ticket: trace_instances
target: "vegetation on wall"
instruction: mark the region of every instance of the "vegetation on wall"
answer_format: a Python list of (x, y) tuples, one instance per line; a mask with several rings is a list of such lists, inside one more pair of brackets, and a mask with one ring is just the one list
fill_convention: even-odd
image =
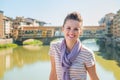
[(40, 46), (44, 43), (38, 40), (35, 40), (31, 39), (33, 40), (28, 40), (23, 42), (23, 45), (38, 45)]
[(0, 44), (0, 48), (8, 48), (13, 47), (17, 47), (17, 44), (14, 44), (11, 43), (7, 44)]

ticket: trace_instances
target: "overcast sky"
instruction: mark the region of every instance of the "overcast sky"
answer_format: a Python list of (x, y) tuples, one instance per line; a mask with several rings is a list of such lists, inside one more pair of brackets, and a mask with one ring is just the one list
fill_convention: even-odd
[(101, 18), (105, 16), (105, 14), (111, 13), (116, 13), (120, 8), (120, 0), (0, 0), (0, 10), (4, 11), (4, 15), (10, 17), (15, 18), (17, 16), (24, 16), (26, 18), (31, 18), (36, 19), (42, 21), (44, 21), (52, 24), (48, 24), (48, 25), (61, 26), (66, 15), (71, 12), (76, 11), (80, 12), (83, 18), (84, 24), (82, 25), (86, 26), (95, 25), (99, 25), (98, 22)]

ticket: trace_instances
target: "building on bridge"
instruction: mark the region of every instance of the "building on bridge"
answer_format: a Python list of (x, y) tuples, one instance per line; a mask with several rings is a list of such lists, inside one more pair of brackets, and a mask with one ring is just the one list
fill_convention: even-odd
[(60, 36), (61, 34), (61, 28), (59, 27), (60, 28), (56, 27), (49, 27), (51, 26), (47, 27), (49, 26), (43, 27), (29, 26), (20, 26), (22, 27), (17, 30), (15, 30), (13, 36), (14, 36), (14, 40), (15, 38), (16, 40), (24, 37), (29, 38), (34, 38), (32, 39), (41, 37), (43, 38), (48, 37)]
[[(17, 30), (16, 30), (13, 36), (15, 37), (13, 38), (17, 38), (15, 39), (22, 37), (28, 37), (32, 38), (39, 37), (50, 37), (59, 36), (63, 36), (63, 34), (61, 30), (61, 29), (60, 25), (59, 27), (53, 26), (46, 26), (42, 27), (30, 26), (22, 26)], [(96, 36), (104, 35), (105, 27), (103, 26), (84, 26), (83, 31), (83, 36), (88, 37), (95, 36), (98, 35)]]
[[(14, 33), (13, 37), (15, 40), (19, 39), (19, 40), (23, 38), (23, 37), (26, 38), (24, 37), (29, 38), (34, 38), (32, 39), (36, 38), (45, 37), (43, 38), (48, 37), (52, 37), (63, 36), (63, 34), (61, 30), (61, 26), (57, 27), (53, 26), (45, 26), (41, 27), (31, 26), (21, 26), (19, 29), (14, 31)], [(103, 36), (104, 34), (104, 27), (102, 26), (85, 26), (83, 29), (83, 35), (81, 36), (86, 37), (97, 37), (95, 36), (99, 37), (97, 36)]]
[(84, 26), (83, 31), (83, 32), (82, 36), (87, 37), (103, 37), (105, 33), (105, 27), (103, 26)]

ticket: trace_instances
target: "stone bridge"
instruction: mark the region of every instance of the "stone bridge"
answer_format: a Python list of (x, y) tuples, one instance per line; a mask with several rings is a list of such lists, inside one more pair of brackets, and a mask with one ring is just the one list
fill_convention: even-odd
[[(25, 40), (30, 39), (34, 39), (39, 40), (43, 42), (43, 45), (49, 45), (51, 41), (55, 40), (56, 39), (60, 39), (65, 37), (63, 36), (55, 36), (53, 37), (37, 37), (33, 38), (27, 37), (22, 37), (17, 40), (14, 40), (15, 43), (19, 45), (22, 45)], [(81, 42), (82, 41), (86, 39), (104, 39), (101, 37), (102, 38), (94, 37), (80, 37)]]
[[(13, 31), (15, 32), (14, 35), (14, 42), (18, 44), (22, 44), (23, 42), (24, 41), (28, 39), (36, 39), (42, 41), (43, 43), (43, 44), (47, 45), (45, 44), (50, 44), (51, 41), (58, 38), (63, 38), (63, 34), (61, 28), (62, 27), (33, 27), (35, 26), (31, 27), (25, 26), (20, 26), (22, 27), (18, 30)], [(93, 27), (87, 26), (89, 27), (84, 27), (83, 32), (83, 34), (80, 38), (81, 40), (95, 38), (99, 38), (99, 36), (102, 36), (103, 38), (103, 34), (100, 33), (102, 33), (104, 28), (101, 26), (91, 26)]]
[(34, 39), (39, 40), (43, 42), (43, 45), (49, 45), (51, 41), (56, 40), (54, 39), (65, 38), (62, 36), (56, 36), (54, 37), (41, 37), (31, 38), (27, 37), (29, 38), (25, 37), (22, 37), (22, 38), (18, 40), (14, 40), (15, 43), (19, 45), (22, 45), (25, 40), (30, 39)]

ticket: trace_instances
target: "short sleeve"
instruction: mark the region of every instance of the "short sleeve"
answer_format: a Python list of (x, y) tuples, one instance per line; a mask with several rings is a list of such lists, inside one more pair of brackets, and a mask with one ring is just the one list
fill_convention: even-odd
[(88, 51), (86, 56), (85, 63), (86, 67), (93, 67), (91, 66), (95, 65), (95, 57), (93, 52), (91, 50), (89, 53)]
[(49, 52), (47, 53), (51, 56), (54, 56), (55, 54), (55, 49), (54, 44), (51, 43), (50, 46)]

